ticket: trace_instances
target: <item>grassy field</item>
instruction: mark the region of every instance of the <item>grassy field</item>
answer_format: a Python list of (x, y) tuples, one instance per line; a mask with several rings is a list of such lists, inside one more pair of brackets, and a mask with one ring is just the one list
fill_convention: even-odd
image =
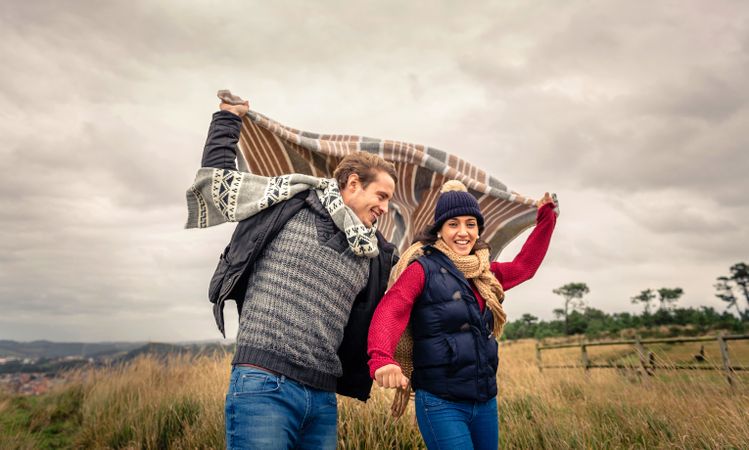
[[(611, 369), (590, 371), (550, 369), (539, 372), (535, 365), (535, 341), (521, 341), (502, 345), (500, 375), (500, 439), (502, 448), (727, 448), (747, 448), (749, 444), (749, 378), (740, 374), (734, 387), (730, 389), (722, 374), (705, 371), (658, 371), (655, 376), (642, 380), (634, 371), (622, 373)], [(223, 403), (228, 379), (230, 355), (220, 358), (174, 358), (165, 363), (143, 357), (125, 368), (82, 372), (63, 388), (39, 398), (0, 395), (0, 448), (223, 448)], [(365, 404), (345, 398), (339, 398), (339, 448), (363, 449), (423, 448), (411, 406), (404, 417), (396, 421), (388, 416), (391, 392), (375, 389), (371, 400)], [(652, 348), (659, 361), (688, 362), (699, 349), (699, 344)], [(625, 347), (590, 350), (593, 361), (624, 360), (632, 357)], [(749, 364), (749, 343), (731, 342), (730, 347), (732, 363)], [(579, 362), (579, 350), (560, 350), (544, 356), (545, 362)], [(721, 365), (719, 350), (705, 345), (705, 353), (709, 360)]]

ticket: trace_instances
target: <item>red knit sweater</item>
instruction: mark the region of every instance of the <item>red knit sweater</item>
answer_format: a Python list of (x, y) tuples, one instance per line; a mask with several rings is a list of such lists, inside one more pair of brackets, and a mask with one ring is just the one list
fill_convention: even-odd
[[(385, 365), (398, 363), (393, 359), (397, 344), (408, 323), (414, 303), (424, 289), (425, 277), (422, 265), (411, 263), (384, 296), (375, 311), (368, 334), (368, 347), (370, 375), (373, 379), (375, 371)], [(504, 289), (507, 290), (533, 277), (545, 256), (556, 221), (556, 216), (553, 211), (554, 204), (547, 204), (537, 212), (537, 224), (513, 262), (491, 262), (491, 270)], [(486, 303), (471, 282), (475, 296), (482, 311)]]

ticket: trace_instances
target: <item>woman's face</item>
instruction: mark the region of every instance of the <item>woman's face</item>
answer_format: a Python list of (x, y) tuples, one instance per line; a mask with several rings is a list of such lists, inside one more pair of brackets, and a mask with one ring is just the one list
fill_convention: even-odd
[(479, 230), (477, 219), (472, 216), (459, 216), (448, 219), (442, 226), (439, 231), (442, 240), (447, 244), (450, 249), (461, 256), (465, 256), (470, 254), (477, 239)]

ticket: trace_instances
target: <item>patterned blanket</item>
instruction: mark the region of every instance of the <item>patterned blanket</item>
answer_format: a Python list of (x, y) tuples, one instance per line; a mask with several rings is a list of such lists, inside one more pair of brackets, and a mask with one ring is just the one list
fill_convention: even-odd
[[(350, 135), (319, 134), (293, 129), (251, 110), (243, 118), (239, 147), (241, 155), (240, 167), (252, 173), (269, 177), (292, 173), (308, 174), (315, 177), (330, 178), (339, 161), (346, 155), (360, 150), (376, 154), (395, 164), (398, 177), (395, 194), (388, 213), (379, 219), (377, 226), (384, 236), (402, 251), (409, 246), (415, 234), (432, 221), (436, 202), (442, 184), (449, 179), (459, 179), (478, 200), (485, 219), (485, 229), (483, 237), (492, 247), (491, 259), (496, 259), (501, 250), (521, 232), (535, 223), (536, 214), (535, 201), (511, 191), (501, 182), (475, 166), (453, 155), (431, 147), (403, 142)], [(235, 104), (244, 101), (228, 91), (219, 91), (218, 96), (224, 101)]]

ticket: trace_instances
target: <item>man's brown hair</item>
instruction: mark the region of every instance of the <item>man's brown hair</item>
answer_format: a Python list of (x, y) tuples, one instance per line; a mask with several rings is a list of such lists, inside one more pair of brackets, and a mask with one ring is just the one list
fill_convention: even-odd
[(343, 158), (336, 168), (333, 174), (337, 182), (340, 189), (344, 189), (351, 174), (357, 174), (364, 189), (372, 182), (375, 180), (379, 172), (384, 172), (391, 176), (397, 184), (397, 177), (395, 167), (392, 163), (386, 161), (377, 155), (366, 152), (360, 151), (348, 155)]

